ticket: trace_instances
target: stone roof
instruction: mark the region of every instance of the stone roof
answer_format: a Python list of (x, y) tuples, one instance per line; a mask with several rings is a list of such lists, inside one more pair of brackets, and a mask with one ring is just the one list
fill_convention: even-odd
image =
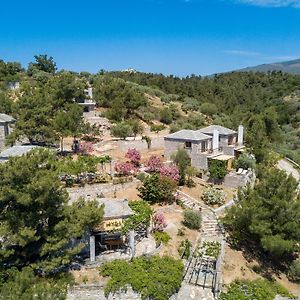
[(24, 145), (22, 146), (14, 146), (4, 150), (0, 153), (0, 160), (6, 160), (10, 158), (11, 157), (16, 157), (21, 156), (26, 154), (33, 149), (38, 147), (39, 146), (31, 145)]
[(0, 113), (0, 123), (14, 122), (15, 120), (12, 116), (2, 113)]
[(104, 204), (104, 219), (114, 219), (128, 217), (134, 214), (134, 213), (128, 204), (128, 200), (126, 199), (105, 198), (97, 198), (97, 200), (100, 204)]
[(198, 130), (198, 132), (210, 135), (213, 135), (214, 130), (218, 130), (220, 135), (229, 135), (234, 134), (237, 132), (235, 131), (230, 129), (219, 125), (211, 125), (204, 128)]
[(184, 129), (171, 134), (170, 134), (165, 137), (165, 139), (175, 139), (191, 141), (198, 141), (211, 139), (211, 136), (205, 134), (198, 131), (192, 130), (188, 130)]

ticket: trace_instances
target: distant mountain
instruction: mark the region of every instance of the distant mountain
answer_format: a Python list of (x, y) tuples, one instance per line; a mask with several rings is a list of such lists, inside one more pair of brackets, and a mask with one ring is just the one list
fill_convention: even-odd
[(273, 63), (269, 64), (264, 64), (252, 67), (248, 67), (240, 70), (238, 71), (258, 71), (262, 72), (275, 71), (280, 71), (292, 74), (295, 74), (300, 75), (300, 59), (295, 59), (297, 60), (293, 60), (284, 62)]

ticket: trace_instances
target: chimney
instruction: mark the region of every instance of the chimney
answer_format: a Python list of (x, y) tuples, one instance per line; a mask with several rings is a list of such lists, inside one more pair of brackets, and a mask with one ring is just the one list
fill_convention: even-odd
[(239, 125), (238, 130), (238, 145), (241, 146), (243, 145), (243, 141), (244, 129), (243, 125)]
[(218, 152), (219, 146), (219, 131), (215, 129), (214, 131), (213, 129), (213, 140), (212, 149), (214, 154)]
[(93, 91), (92, 87), (90, 87), (86, 90), (88, 91), (88, 95), (92, 100), (93, 96)]

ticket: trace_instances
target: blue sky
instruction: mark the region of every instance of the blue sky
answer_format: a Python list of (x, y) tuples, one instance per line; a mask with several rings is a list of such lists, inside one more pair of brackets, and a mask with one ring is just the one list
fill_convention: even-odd
[(95, 72), (101, 69), (114, 70), (133, 68), (142, 71), (177, 75), (182, 76), (193, 73), (202, 75), (231, 70), (258, 64), (300, 58), (300, 0), (97, 0), (40, 0), (1, 1), (0, 36), (0, 58), (11, 61), (20, 61), (25, 67), (35, 54), (48, 54), (54, 57), (59, 68)]

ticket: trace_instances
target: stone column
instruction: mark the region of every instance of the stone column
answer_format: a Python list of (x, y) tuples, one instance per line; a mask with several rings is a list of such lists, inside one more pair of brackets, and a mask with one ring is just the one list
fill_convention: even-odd
[(213, 152), (214, 154), (218, 153), (219, 147), (219, 131), (217, 130), (213, 130), (213, 140), (212, 144)]
[(90, 261), (93, 262), (95, 261), (95, 237), (94, 235), (90, 235)]
[(134, 230), (131, 230), (129, 233), (129, 246), (131, 250), (132, 255), (132, 259), (135, 255), (135, 234)]
[(241, 146), (243, 145), (243, 139), (244, 131), (244, 127), (241, 125), (239, 125), (238, 130), (238, 145)]

